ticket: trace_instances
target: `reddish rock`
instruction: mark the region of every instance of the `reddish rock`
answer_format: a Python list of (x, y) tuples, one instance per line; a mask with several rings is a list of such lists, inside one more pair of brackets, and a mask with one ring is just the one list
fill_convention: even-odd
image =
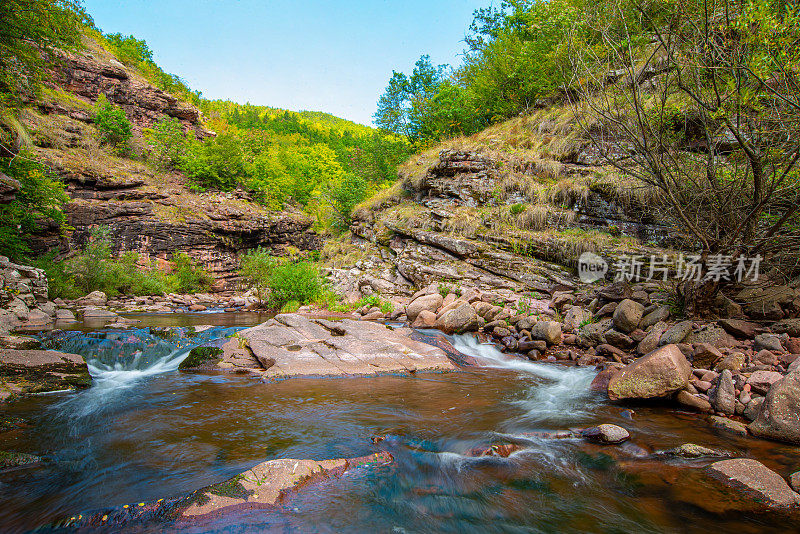
[(635, 399), (647, 399), (667, 396), (686, 387), (691, 373), (691, 366), (681, 351), (674, 345), (668, 345), (658, 349), (628, 365), (611, 379), (608, 389), (609, 396), (612, 400)]
[(793, 491), (782, 477), (756, 460), (743, 458), (737, 458), (713, 463), (707, 468), (709, 472), (724, 484), (743, 492), (747, 495), (770, 507), (785, 507), (800, 504), (800, 495)]

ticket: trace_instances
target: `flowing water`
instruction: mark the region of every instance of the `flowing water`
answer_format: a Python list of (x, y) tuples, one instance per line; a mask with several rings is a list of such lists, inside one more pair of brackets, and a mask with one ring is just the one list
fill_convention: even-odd
[[(295, 379), (267, 384), (237, 375), (177, 371), (178, 364), (192, 346), (223, 338), (238, 328), (222, 324), (195, 335), (183, 328), (173, 335), (156, 336), (143, 326), (128, 332), (64, 332), (45, 336), (50, 347), (85, 355), (95, 382), (88, 391), (37, 396), (4, 407), (4, 415), (25, 418), (29, 426), (0, 435), (0, 449), (47, 456), (40, 466), (0, 473), (0, 532), (24, 532), (80, 512), (179, 495), (231, 477), (268, 458), (346, 458), (387, 450), (396, 458), (392, 464), (327, 481), (291, 498), (284, 506), (271, 511), (243, 512), (188, 529), (192, 532), (543, 532), (633, 533), (638, 532), (793, 532), (794, 523), (775, 515), (716, 514), (706, 509), (703, 490), (682, 474), (708, 462), (648, 460), (649, 453), (691, 442), (757, 458), (785, 476), (800, 467), (800, 448), (715, 433), (701, 417), (660, 407), (636, 408), (635, 412), (610, 404), (589, 391), (593, 370), (512, 359), (466, 335), (452, 339), (454, 346), (486, 366), (458, 373), (342, 379)], [(632, 441), (621, 447), (599, 447), (574, 439), (555, 439), (550, 432), (602, 423), (616, 423), (631, 430)], [(507, 458), (471, 456), (474, 449), (509, 442), (525, 446)], [(126, 525), (134, 532), (172, 532), (172, 524)], [(261, 318), (237, 319), (239, 327)], [(370, 439), (376, 435), (387, 437), (375, 446)]]

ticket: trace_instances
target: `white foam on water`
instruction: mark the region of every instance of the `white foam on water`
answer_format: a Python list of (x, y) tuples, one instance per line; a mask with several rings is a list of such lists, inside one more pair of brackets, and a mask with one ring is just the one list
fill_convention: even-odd
[(454, 335), (453, 347), (458, 351), (474, 358), (485, 367), (509, 369), (518, 372), (522, 375), (537, 379), (537, 383), (529, 388), (524, 398), (513, 402), (523, 407), (526, 413), (524, 419), (536, 421), (548, 420), (566, 424), (586, 416), (593, 405), (592, 398), (595, 396), (589, 387), (596, 374), (593, 369), (573, 367), (557, 364), (532, 362), (509, 356), (501, 352), (493, 344), (482, 344), (474, 336), (468, 335)]

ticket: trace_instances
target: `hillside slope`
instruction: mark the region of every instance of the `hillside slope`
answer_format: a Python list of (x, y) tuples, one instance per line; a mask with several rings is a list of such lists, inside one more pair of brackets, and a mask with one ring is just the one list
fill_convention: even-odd
[(29, 132), (31, 148), (38, 159), (47, 163), (64, 182), (71, 201), (65, 206), (66, 228), (44, 225), (32, 244), (36, 254), (57, 248), (61, 254), (68, 254), (85, 243), (94, 227), (108, 226), (114, 238), (115, 252), (136, 251), (145, 259), (166, 261), (177, 251), (186, 252), (215, 276), (217, 289), (228, 289), (238, 267), (238, 253), (264, 245), (277, 250), (287, 245), (305, 249), (319, 248), (320, 240), (311, 230), (312, 220), (300, 212), (273, 212), (252, 201), (245, 191), (198, 193), (180, 173), (158, 171), (142, 161), (120, 156), (100, 145), (93, 121), (93, 106), (101, 95), (123, 109), (134, 130), (133, 149), (144, 144), (143, 132), (163, 117), (177, 117), (185, 131), (200, 139), (215, 135), (204, 125), (198, 108), (154, 86), (133, 68), (125, 66), (93, 39), (85, 37), (86, 49), (64, 55), (63, 65), (54, 71), (51, 82), (41, 98), (22, 111), (20, 120)]

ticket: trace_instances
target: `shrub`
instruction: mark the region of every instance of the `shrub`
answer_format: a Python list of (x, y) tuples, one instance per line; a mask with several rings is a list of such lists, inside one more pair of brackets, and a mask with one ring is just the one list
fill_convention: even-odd
[(232, 189), (244, 178), (244, 163), (241, 142), (231, 134), (223, 134), (203, 142), (195, 141), (187, 144), (186, 153), (179, 166), (198, 187), (226, 190)]
[(302, 305), (314, 301), (322, 292), (323, 287), (317, 266), (309, 262), (300, 261), (295, 263), (277, 264), (271, 271), (268, 283), (271, 291), (270, 298), (270, 305), (280, 307), (291, 301), (296, 301)]
[(100, 133), (102, 143), (108, 143), (116, 147), (128, 141), (132, 136), (132, 127), (125, 114), (122, 109), (108, 102), (105, 96), (101, 94), (95, 106), (95, 116), (94, 121)]
[(255, 289), (260, 302), (264, 305), (267, 292), (269, 292), (269, 298), (267, 304), (271, 307), (279, 309), (294, 301), (299, 306), (317, 300), (323, 293), (323, 283), (315, 264), (305, 261), (282, 261), (272, 256), (268, 250), (261, 248), (250, 251), (242, 257), (240, 273), (245, 282), (251, 289)]
[(209, 290), (214, 282), (213, 276), (203, 269), (195, 265), (190, 257), (184, 253), (173, 254), (172, 260), (175, 264), (172, 275), (175, 279), (177, 292), (182, 293), (192, 293)]
[(269, 277), (272, 270), (276, 264), (276, 260), (271, 256), (270, 252), (266, 249), (260, 247), (247, 252), (241, 259), (241, 266), (239, 273), (247, 287), (255, 290), (260, 303), (263, 305), (267, 293), (269, 288)]
[(148, 143), (150, 147), (149, 159), (156, 168), (163, 169), (168, 169), (177, 166), (186, 153), (187, 140), (180, 122), (177, 118), (169, 117), (164, 117), (157, 122), (152, 129), (146, 132)]
[(161, 295), (174, 292), (190, 293), (209, 289), (213, 281), (211, 275), (194, 264), (187, 254), (178, 253), (173, 256), (175, 267), (172, 273), (167, 273), (159, 269), (154, 263), (142, 267), (139, 255), (134, 252), (127, 252), (114, 259), (109, 238), (110, 230), (106, 227), (100, 227), (94, 231), (81, 253), (68, 260), (57, 261), (54, 253), (47, 254), (36, 260), (35, 265), (45, 270), (48, 278), (51, 298), (76, 298), (99, 289), (111, 297), (119, 294), (132, 295)]
[(352, 214), (354, 207), (365, 199), (369, 190), (369, 184), (365, 179), (359, 176), (349, 173), (342, 176), (338, 179), (330, 182), (326, 187), (323, 194), (324, 199), (331, 208), (333, 212), (333, 217), (332, 226), (339, 230), (344, 230), (348, 229), (352, 221)]

